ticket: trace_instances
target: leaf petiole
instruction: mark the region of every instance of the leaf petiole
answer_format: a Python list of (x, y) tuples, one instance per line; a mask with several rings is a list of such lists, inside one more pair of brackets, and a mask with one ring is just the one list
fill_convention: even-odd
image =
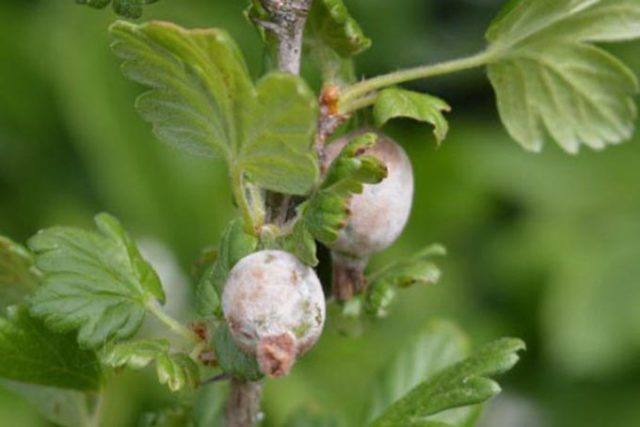
[(496, 58), (498, 52), (494, 49), (488, 49), (474, 55), (454, 60), (441, 63), (410, 68), (386, 74), (362, 81), (348, 87), (342, 91), (339, 103), (339, 111), (342, 113), (349, 113), (371, 105), (375, 102), (376, 97), (375, 92), (381, 89), (405, 82), (453, 73), (479, 67), (489, 63)]
[(145, 305), (148, 311), (152, 314), (161, 322), (178, 335), (179, 335), (190, 341), (198, 342), (199, 340), (198, 336), (193, 332), (175, 319), (164, 312), (160, 307), (158, 303), (154, 300), (148, 300)]
[(254, 208), (253, 210), (248, 200), (242, 173), (238, 167), (231, 171), (231, 181), (232, 191), (238, 207), (241, 211), (246, 232), (255, 236), (260, 227), (261, 218), (256, 218), (256, 213)]

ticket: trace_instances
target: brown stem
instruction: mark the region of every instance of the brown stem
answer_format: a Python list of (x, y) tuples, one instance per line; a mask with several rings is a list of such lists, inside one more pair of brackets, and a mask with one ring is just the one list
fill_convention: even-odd
[(364, 274), (364, 269), (367, 263), (367, 258), (362, 259), (350, 257), (333, 251), (332, 256), (333, 269), (332, 288), (333, 296), (339, 301), (348, 301), (356, 295), (363, 292), (366, 288), (367, 284), (366, 278)]
[(226, 409), (224, 427), (245, 427), (252, 426), (259, 420), (260, 414), (260, 404), (262, 391), (260, 382), (251, 382), (234, 378), (230, 381), (230, 390)]
[(297, 75), (299, 74), (301, 61), (303, 35), (308, 13), (311, 6), (312, 0), (261, 0), (263, 7), (269, 12), (272, 21), (267, 28), (274, 32), (278, 40), (278, 66), (280, 71)]

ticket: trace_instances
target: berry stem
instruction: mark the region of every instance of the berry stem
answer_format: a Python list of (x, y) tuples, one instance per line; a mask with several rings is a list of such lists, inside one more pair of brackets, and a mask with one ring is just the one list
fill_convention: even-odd
[(344, 114), (372, 105), (376, 100), (375, 92), (382, 89), (398, 84), (410, 81), (448, 74), (479, 67), (491, 62), (495, 59), (497, 52), (491, 49), (487, 49), (472, 56), (431, 65), (420, 66), (406, 69), (382, 75), (362, 81), (344, 89), (340, 97), (339, 106), (339, 111)]
[(367, 264), (367, 258), (354, 258), (334, 252), (332, 254), (332, 287), (333, 295), (337, 301), (345, 302), (351, 299), (356, 295), (362, 293), (366, 289), (367, 283), (364, 273), (364, 270)]

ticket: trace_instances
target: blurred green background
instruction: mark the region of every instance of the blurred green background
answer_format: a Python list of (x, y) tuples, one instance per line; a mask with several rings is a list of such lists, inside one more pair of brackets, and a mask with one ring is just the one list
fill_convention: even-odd
[[(339, 415), (349, 427), (358, 425), (374, 380), (396, 349), (421, 330), (430, 318), (454, 318), (477, 344), (505, 335), (524, 337), (529, 347), (520, 365), (504, 379), (505, 392), (485, 414), (485, 427), (600, 426), (640, 426), (640, 151), (640, 139), (596, 153), (587, 151), (571, 158), (549, 143), (541, 155), (527, 154), (510, 139), (499, 123), (490, 86), (481, 71), (412, 85), (443, 97), (453, 106), (450, 137), (437, 149), (428, 127), (400, 121), (387, 129), (410, 152), (416, 173), (415, 207), (405, 235), (389, 250), (373, 259), (376, 264), (409, 254), (429, 243), (440, 242), (448, 248), (443, 280), (435, 287), (404, 290), (387, 320), (367, 324), (361, 337), (343, 337), (343, 326), (331, 321), (319, 345), (299, 363), (292, 376), (267, 384), (264, 407), (268, 426), (276, 426), (301, 404)], [(167, 269), (187, 271), (203, 246), (214, 245), (226, 223), (233, 215), (224, 166), (218, 161), (188, 157), (155, 141), (147, 125), (134, 113), (133, 102), (142, 89), (124, 80), (108, 47), (107, 26), (116, 18), (110, 10), (98, 11), (74, 5), (72, 0), (1, 0), (0, 5), (0, 233), (23, 242), (38, 229), (59, 223), (90, 227), (94, 213), (107, 210), (120, 218), (134, 234), (161, 251)], [(500, 0), (350, 0), (346, 2), (375, 44), (358, 59), (358, 75), (369, 75), (472, 53), (483, 47), (483, 31), (504, 1)], [(163, 0), (147, 8), (144, 19), (169, 19), (185, 26), (218, 26), (227, 28), (244, 48), (254, 75), (260, 74), (262, 56), (259, 38), (241, 15), (245, 0)], [(108, 390), (105, 426), (136, 426), (140, 413), (162, 407), (173, 398), (146, 373), (128, 373), (114, 377)], [(47, 426), (25, 401), (6, 390), (0, 390), (0, 426)], [(636, 71), (640, 73), (640, 44), (614, 47)], [(173, 270), (175, 294), (191, 291), (185, 275)]]

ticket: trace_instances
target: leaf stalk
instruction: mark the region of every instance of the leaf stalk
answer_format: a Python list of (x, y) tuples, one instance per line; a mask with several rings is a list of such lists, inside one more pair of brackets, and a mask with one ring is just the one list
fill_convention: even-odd
[(175, 319), (167, 314), (162, 310), (157, 302), (153, 300), (149, 300), (146, 304), (147, 310), (157, 318), (161, 322), (178, 335), (181, 336), (189, 341), (198, 342), (199, 340), (198, 336), (193, 332)]
[(421, 66), (401, 70), (364, 80), (350, 86), (343, 90), (339, 102), (339, 109), (340, 113), (345, 114), (367, 107), (373, 104), (377, 97), (377, 91), (398, 84), (458, 72), (483, 66), (491, 62), (496, 58), (497, 54), (496, 50), (492, 49), (488, 49), (468, 57), (440, 63)]

